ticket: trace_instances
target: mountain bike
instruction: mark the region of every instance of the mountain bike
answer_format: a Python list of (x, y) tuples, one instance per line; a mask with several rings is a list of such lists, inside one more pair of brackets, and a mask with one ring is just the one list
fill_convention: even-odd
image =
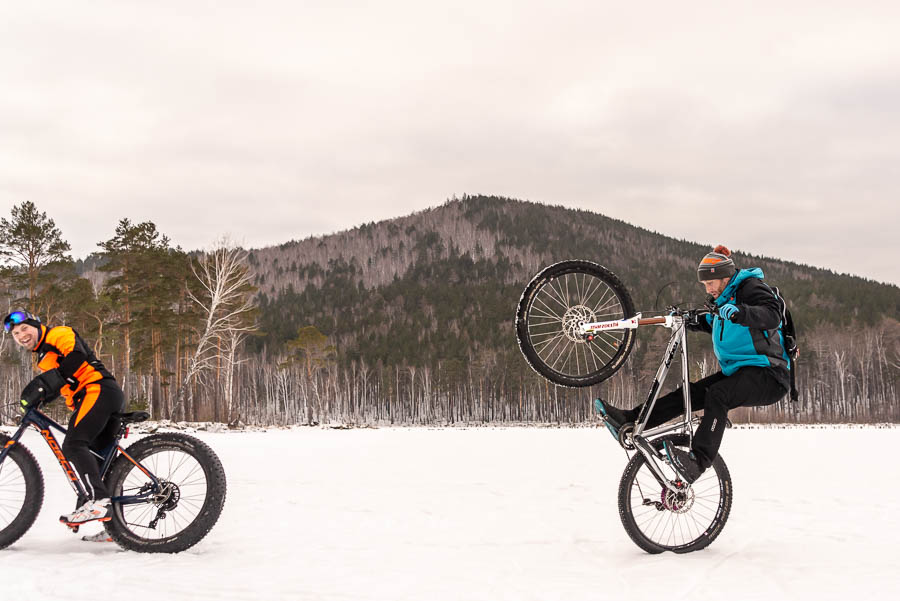
[[(733, 493), (730, 475), (721, 454), (693, 484), (687, 483), (662, 450), (664, 441), (690, 451), (696, 419), (692, 419), (691, 412), (686, 326), (712, 312), (713, 306), (685, 310), (672, 305), (663, 315), (646, 318), (636, 312), (629, 292), (615, 274), (599, 264), (581, 260), (556, 263), (539, 272), (525, 288), (517, 307), (516, 332), (520, 348), (529, 365), (539, 374), (555, 384), (573, 387), (589, 386), (603, 381), (620, 369), (633, 348), (636, 330), (641, 326), (656, 325), (671, 329), (671, 336), (642, 410), (633, 426), (611, 427), (629, 458), (619, 484), (618, 503), (620, 518), (629, 537), (642, 549), (650, 553), (669, 551), (684, 553), (705, 548), (719, 535), (730, 513)], [(647, 425), (672, 362), (679, 354), (681, 361), (685, 412), (679, 420), (649, 429)]]
[[(226, 494), (226, 477), (221, 463), (211, 447), (196, 438), (180, 433), (160, 433), (146, 436), (125, 448), (120, 445), (121, 440), (128, 437), (130, 426), (150, 418), (147, 412), (115, 414), (122, 423), (114, 442), (103, 452), (92, 451), (100, 465), (101, 476), (112, 494), (110, 520), (103, 522), (108, 535), (123, 548), (134, 551), (176, 553), (192, 547), (207, 535), (220, 517)], [(0, 550), (12, 544), (25, 534), (35, 521), (43, 502), (44, 484), (42, 472), (35, 458), (19, 439), (30, 426), (37, 429), (52, 451), (79, 500), (87, 498), (85, 487), (70, 462), (66, 459), (52, 429), (64, 434), (67, 430), (35, 407), (25, 413), (16, 431), (10, 437), (0, 433)], [(69, 528), (77, 533), (78, 525)]]

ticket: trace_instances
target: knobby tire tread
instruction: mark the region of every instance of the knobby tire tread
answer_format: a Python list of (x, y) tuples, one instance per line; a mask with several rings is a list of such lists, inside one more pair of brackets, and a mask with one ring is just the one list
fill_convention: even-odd
[(516, 317), (516, 334), (520, 350), (531, 368), (540, 375), (555, 384), (568, 387), (585, 387), (597, 384), (609, 378), (620, 369), (632, 350), (635, 340), (635, 329), (624, 330), (623, 343), (610, 361), (596, 371), (580, 376), (567, 375), (554, 370), (539, 357), (528, 334), (528, 317), (534, 298), (539, 290), (554, 279), (563, 275), (575, 273), (586, 274), (601, 280), (613, 291), (622, 306), (624, 314), (623, 319), (635, 316), (633, 301), (626, 287), (613, 272), (597, 263), (585, 260), (567, 260), (549, 266), (536, 275), (525, 288), (518, 303)]
[[(207, 480), (207, 497), (199, 514), (188, 527), (172, 536), (164, 539), (149, 539), (138, 536), (122, 521), (123, 514), (114, 507), (111, 520), (105, 523), (106, 530), (117, 544), (126, 549), (138, 552), (155, 553), (177, 553), (194, 546), (208, 534), (219, 519), (225, 500), (227, 486), (224, 468), (214, 451), (205, 443), (196, 438), (180, 433), (161, 433), (148, 436), (136, 442), (125, 449), (128, 454), (141, 462), (156, 451), (175, 450), (187, 452), (202, 466)], [(122, 481), (134, 465), (125, 456), (118, 456), (108, 474), (106, 481), (114, 495), (120, 494)]]
[[(668, 550), (679, 554), (701, 550), (710, 545), (720, 534), (730, 514), (733, 498), (733, 489), (730, 474), (724, 460), (718, 455), (709, 469), (715, 469), (723, 497), (717, 518), (701, 536), (687, 544), (681, 546), (671, 547), (657, 544), (646, 537), (637, 525), (632, 514), (629, 496), (632, 489), (632, 484), (640, 469), (647, 461), (639, 451), (629, 461), (620, 481), (618, 496), (619, 515), (627, 534), (638, 547), (651, 554), (657, 554)], [(661, 449), (664, 440), (670, 440), (677, 446), (689, 449), (689, 437), (685, 434), (657, 438), (652, 441), (655, 448)]]
[[(44, 496), (44, 480), (39, 465), (29, 450), (18, 441), (11, 448), (4, 462), (5, 467), (7, 462), (15, 461), (24, 476), (25, 488), (25, 498), (22, 508), (14, 519), (4, 528), (0, 532), (0, 549), (6, 548), (14, 543), (28, 531), (36, 519), (40, 511)], [(0, 448), (4, 447), (10, 438), (0, 433)]]

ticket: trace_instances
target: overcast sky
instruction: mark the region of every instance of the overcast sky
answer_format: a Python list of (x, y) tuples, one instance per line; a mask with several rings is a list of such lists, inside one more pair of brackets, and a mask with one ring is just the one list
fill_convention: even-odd
[(29, 199), (56, 221), (78, 258), (98, 249), (96, 243), (111, 237), (118, 219), (150, 220), (185, 250), (205, 247), (224, 234), (254, 248), (327, 233), (441, 204), (454, 194), (493, 194), (592, 210), (669, 235), (900, 283), (898, 176), (900, 149), (900, 2), (762, 1), (742, 2), (457, 0), (451, 3), (423, 1), (115, 1), (4, 2), (0, 11), (0, 214), (8, 218), (11, 207)]

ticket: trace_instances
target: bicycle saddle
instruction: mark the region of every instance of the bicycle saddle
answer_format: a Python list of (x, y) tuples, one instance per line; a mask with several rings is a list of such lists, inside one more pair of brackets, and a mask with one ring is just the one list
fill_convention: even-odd
[(136, 412), (121, 413), (117, 413), (113, 416), (120, 418), (123, 424), (136, 423), (145, 421), (150, 418), (150, 413), (143, 411), (134, 411)]

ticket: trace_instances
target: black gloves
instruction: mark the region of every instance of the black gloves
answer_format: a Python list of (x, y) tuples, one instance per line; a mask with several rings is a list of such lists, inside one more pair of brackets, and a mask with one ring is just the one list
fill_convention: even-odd
[(52, 369), (37, 376), (23, 389), (21, 397), (21, 408), (23, 412), (27, 412), (30, 408), (35, 407), (44, 402), (52, 401), (58, 396), (63, 386), (74, 383), (77, 385), (77, 380), (63, 378), (58, 369)]

